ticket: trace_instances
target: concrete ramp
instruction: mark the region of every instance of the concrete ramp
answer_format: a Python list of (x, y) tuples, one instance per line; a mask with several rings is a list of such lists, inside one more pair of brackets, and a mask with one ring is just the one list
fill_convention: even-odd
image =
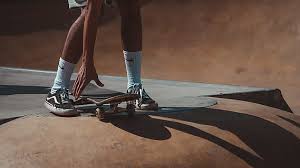
[[(156, 99), (159, 103), (161, 108), (160, 112), (164, 113), (181, 112), (185, 111), (189, 109), (208, 107), (216, 104), (216, 100), (210, 97), (217, 97), (242, 100), (261, 104), (281, 109), (286, 111), (291, 112), (289, 107), (283, 98), (279, 90), (275, 89), (248, 87), (198, 83), (171, 81), (144, 79), (144, 86), (152, 97)], [(43, 104), (45, 96), (48, 92), (55, 76), (55, 72), (2, 67), (0, 69), (0, 102), (1, 108), (0, 119), (6, 119), (20, 117), (30, 115), (50, 115), (48, 110), (44, 108)], [(82, 94), (99, 94), (105, 97), (106, 96), (115, 95), (125, 91), (127, 79), (123, 77), (101, 76), (101, 80), (105, 83), (105, 88), (99, 88), (91, 83)], [(76, 73), (71, 78), (76, 79)]]
[[(0, 70), (1, 83), (0, 81), (0, 102), (1, 108), (0, 119), (4, 120), (31, 115), (48, 116), (52, 116), (43, 104), (46, 96), (52, 84), (55, 77), (55, 72), (23, 69), (15, 69), (2, 67)], [(148, 91), (152, 97), (159, 102), (160, 108), (158, 113), (168, 113), (181, 112), (197, 108), (209, 107), (216, 104), (216, 99), (201, 97), (193, 95), (189, 95), (188, 92), (184, 94), (169, 94), (176, 91), (176, 89), (180, 90), (180, 86), (176, 87), (175, 85), (169, 90), (167, 84), (160, 85), (169, 91), (162, 93), (154, 92), (156, 87), (151, 87), (151, 82), (145, 82)], [(99, 88), (91, 82), (83, 92), (83, 95), (88, 95), (106, 97), (112, 96), (120, 94), (126, 90), (126, 79), (118, 77), (109, 77), (106, 76), (101, 80), (107, 85), (103, 88)], [(143, 111), (139, 113), (144, 115), (151, 114), (152, 112)], [(74, 74), (72, 78), (75, 79), (76, 75)], [(82, 116), (86, 116), (83, 112)]]
[[(217, 100), (208, 96), (238, 95), (244, 98), (254, 93), (267, 95), (264, 99), (268, 99), (276, 89), (270, 89), (234, 86), (168, 81), (144, 79), (144, 84), (149, 92), (167, 112), (143, 115), (138, 115), (133, 118), (123, 117), (118, 117), (106, 122), (101, 122), (95, 117), (83, 117), (66, 118), (52, 116), (43, 106), (43, 102), (54, 77), (54, 72), (7, 68), (1, 67), (0, 72), (0, 104), (1, 108), (0, 115), (0, 167), (7, 168), (22, 167), (26, 168), (53, 167), (89, 167), (93, 168), (102, 167), (228, 167), (232, 168), (249, 167), (297, 167), (300, 150), (299, 139), (299, 117), (290, 113), (285, 113), (281, 110), (247, 102), (222, 99), (218, 99), (219, 103), (215, 105)], [(84, 94), (92, 93), (101, 91), (105, 95), (114, 94), (124, 91), (126, 86), (126, 78), (105, 76), (101, 80), (106, 84), (105, 89), (100, 89), (91, 84), (86, 90)]]

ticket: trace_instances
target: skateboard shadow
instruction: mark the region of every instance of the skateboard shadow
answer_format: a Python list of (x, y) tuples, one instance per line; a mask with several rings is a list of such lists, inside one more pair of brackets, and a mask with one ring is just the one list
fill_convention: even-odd
[(115, 118), (110, 120), (110, 123), (119, 128), (132, 134), (145, 138), (156, 140), (166, 140), (170, 138), (171, 138), (171, 134), (169, 130), (163, 125), (164, 121), (157, 120), (147, 115), (138, 115), (133, 118), (130, 118), (123, 116), (123, 118)]
[(183, 113), (187, 111), (198, 109), (197, 107), (162, 107), (157, 111), (151, 111), (135, 112), (137, 113), (134, 118), (129, 118), (126, 116), (112, 116), (107, 120), (104, 122), (109, 122), (113, 124), (115, 126), (123, 130), (138, 136), (145, 138), (156, 140), (166, 140), (172, 137), (170, 132), (166, 127), (166, 121), (153, 118), (149, 115), (154, 115), (152, 116), (163, 114), (170, 114)]
[(48, 93), (50, 88), (49, 87), (39, 86), (30, 86), (12, 85), (0, 85), (0, 95), (7, 95), (24, 94), (46, 94)]
[(107, 120), (105, 120), (105, 122), (109, 122), (115, 126), (123, 130), (135, 135), (145, 138), (156, 140), (166, 140), (172, 137), (170, 132), (166, 127), (168, 122), (164, 120), (159, 120), (151, 117), (150, 115), (155, 116), (167, 114), (172, 114), (185, 113), (185, 112), (197, 109), (201, 109), (203, 107), (173, 107), (167, 106), (169, 107), (160, 107), (158, 111), (149, 111), (135, 112), (137, 113), (134, 118), (129, 118), (126, 116), (112, 116)]

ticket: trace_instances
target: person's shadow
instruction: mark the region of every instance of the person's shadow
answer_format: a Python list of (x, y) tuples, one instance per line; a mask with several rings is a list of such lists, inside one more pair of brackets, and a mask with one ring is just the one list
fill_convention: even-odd
[(170, 132), (166, 127), (172, 128), (198, 137), (203, 138), (220, 146), (243, 160), (253, 167), (295, 167), (299, 164), (298, 157), (300, 154), (300, 140), (295, 135), (275, 124), (264, 119), (254, 116), (237, 112), (214, 109), (202, 108), (190, 112), (167, 114), (161, 114), (159, 116), (206, 125), (214, 126), (232, 133), (238, 137), (259, 156), (257, 156), (235, 145), (207, 132), (201, 130), (193, 126), (173, 121), (154, 118), (147, 116), (137, 116), (131, 119), (117, 118), (110, 121), (112, 124), (121, 129), (141, 137), (157, 140), (165, 140), (171, 138), (172, 136)]

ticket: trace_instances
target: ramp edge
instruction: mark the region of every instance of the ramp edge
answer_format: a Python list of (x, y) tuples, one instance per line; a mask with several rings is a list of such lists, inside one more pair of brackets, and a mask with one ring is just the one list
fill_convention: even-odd
[(271, 90), (265, 90), (249, 92), (239, 93), (224, 94), (216, 95), (209, 95), (205, 97), (212, 97), (221, 98), (238, 100), (250, 102), (259, 104), (275, 108), (286, 111), (292, 113), (294, 113), (293, 112), (283, 97), (280, 89), (275, 89)]

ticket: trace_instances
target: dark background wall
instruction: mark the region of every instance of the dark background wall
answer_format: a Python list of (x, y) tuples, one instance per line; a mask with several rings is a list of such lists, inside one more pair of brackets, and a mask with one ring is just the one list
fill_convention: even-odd
[[(296, 0), (247, 0), (243, 1), (237, 0), (153, 0), (151, 1), (143, 1), (144, 49), (143, 66), (143, 77), (176, 80), (180, 80), (211, 83), (220, 83), (268, 87), (277, 87), (283, 90), (284, 95), (294, 110), (300, 110), (299, 96), (300, 50), (300, 23), (299, 19), (300, 13), (300, 2)], [(35, 0), (9, 0), (1, 3), (0, 10), (2, 20), (0, 28), (0, 66), (8, 66), (41, 69), (55, 70), (57, 62), (61, 52), (68, 28), (79, 14), (79, 10), (69, 10), (65, 0), (45, 0), (41, 1)], [(97, 38), (97, 42), (95, 50), (95, 62), (99, 74), (125, 76), (120, 38), (120, 22), (117, 9), (105, 9)]]

